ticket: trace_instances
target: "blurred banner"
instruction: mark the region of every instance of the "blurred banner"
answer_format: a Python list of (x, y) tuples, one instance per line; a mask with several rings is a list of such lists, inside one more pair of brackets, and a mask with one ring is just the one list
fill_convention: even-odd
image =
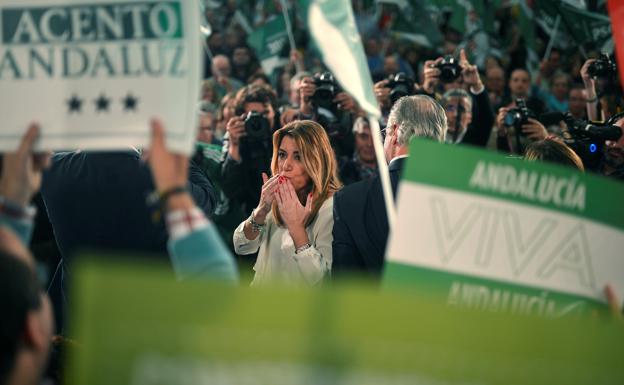
[(202, 61), (197, 3), (192, 1), (151, 1), (95, 0), (87, 2), (80, 0), (3, 0), (0, 6), (0, 112), (4, 120), (0, 131), (0, 150), (14, 150), (30, 122), (39, 122), (43, 135), (38, 147), (48, 149), (117, 149), (129, 146), (143, 146), (148, 143), (150, 118), (160, 118), (166, 127), (168, 147), (178, 152), (190, 153), (197, 126), (196, 108), (199, 92)]
[(169, 273), (147, 266), (115, 266), (108, 263), (83, 265), (75, 273), (72, 336), (78, 344), (68, 354), (70, 384), (106, 385), (111, 384), (147, 385), (235, 385), (260, 384), (283, 385), (474, 384), (549, 384), (623, 384), (624, 368), (621, 364), (624, 335), (622, 324), (599, 319), (555, 320), (452, 309), (423, 297), (401, 292), (381, 292), (359, 286), (334, 286), (305, 291), (282, 288), (255, 290), (244, 288), (227, 288), (200, 282), (175, 282)]
[(608, 3), (608, 10), (610, 17), (612, 28), (615, 32), (613, 35), (613, 39), (615, 43), (615, 50), (614, 54), (617, 61), (618, 71), (620, 79), (620, 83), (624, 88), (624, 3), (619, 1), (609, 0)]
[(389, 242), (384, 280), (387, 286), (404, 285), (420, 292), (436, 293), (452, 305), (495, 312), (506, 312), (554, 317), (605, 307), (604, 286), (610, 282), (619, 293), (624, 293), (624, 208), (620, 203), (624, 190), (624, 185), (589, 173), (583, 174), (571, 168), (510, 158), (483, 150), (444, 145), (424, 140), (414, 140), (410, 148), (410, 157), (398, 193), (398, 222)]

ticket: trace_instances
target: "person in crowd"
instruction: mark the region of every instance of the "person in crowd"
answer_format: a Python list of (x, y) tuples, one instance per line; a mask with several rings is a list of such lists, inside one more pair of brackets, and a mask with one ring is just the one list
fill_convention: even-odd
[(226, 131), (227, 122), (235, 115), (236, 103), (235, 93), (227, 93), (221, 100), (218, 107), (216, 127), (215, 136), (221, 141), (225, 135)]
[(578, 83), (574, 83), (570, 88), (568, 98), (569, 113), (576, 119), (587, 120), (587, 93), (583, 84)]
[(528, 70), (521, 68), (517, 68), (511, 72), (508, 83), (509, 93), (506, 98), (504, 98), (502, 105), (508, 108), (514, 107), (516, 99), (524, 99), (529, 109), (537, 116), (539, 116), (545, 112), (546, 108), (542, 100), (535, 96), (531, 95), (531, 76)]
[(234, 232), (233, 243), (238, 254), (259, 253), (254, 267), (255, 275), (251, 286), (258, 286), (277, 281), (288, 284), (318, 285), (330, 270), (332, 265), (333, 195), (341, 186), (337, 173), (336, 161), (325, 130), (316, 122), (305, 120), (292, 122), (273, 134), (273, 155), (271, 165), (272, 177), (263, 174), (262, 192), (256, 207), (248, 219), (242, 222)]
[(215, 136), (216, 122), (216, 116), (215, 118), (216, 111), (215, 107), (211, 103), (201, 102), (199, 110), (199, 130), (197, 138), (197, 141), (208, 144), (222, 145), (222, 142)]
[[(248, 215), (255, 206), (260, 196), (262, 184), (262, 173), (269, 173), (271, 158), (271, 136), (274, 130), (279, 124), (279, 117), (277, 113), (277, 101), (275, 93), (268, 87), (251, 85), (241, 89), (236, 96), (235, 115), (230, 118), (226, 126), (227, 132), (223, 145), (224, 159), (222, 165), (222, 187), (227, 196), (241, 205), (244, 213)], [(252, 122), (248, 120), (252, 113), (257, 113)]]
[(321, 107), (321, 101), (314, 97), (317, 87), (313, 77), (302, 77), (299, 89), (299, 109), (294, 118), (301, 120), (312, 120), (317, 122), (326, 130), (337, 157), (345, 156), (351, 156), (353, 152), (353, 142), (352, 131), (353, 121), (361, 112), (354, 98), (346, 92), (335, 89), (335, 97), (330, 101), (324, 101)]
[[(334, 198), (334, 219), (332, 253), (333, 257), (332, 276), (337, 277), (358, 273), (377, 280), (380, 277), (384, 263), (384, 256), (388, 235), (388, 226), (386, 210), (380, 178), (376, 177), (349, 185), (338, 192)], [(384, 148), (389, 170), (393, 194), (396, 195), (399, 180), (409, 152), (409, 143), (412, 137), (422, 137), (444, 142), (447, 129), (447, 118), (442, 106), (429, 96), (423, 95), (401, 97), (393, 106), (389, 116), (384, 143)]]
[(582, 160), (580, 158), (573, 150), (560, 140), (552, 138), (546, 138), (546, 139), (534, 142), (529, 145), (524, 155), (524, 159), (530, 161), (543, 161), (572, 167), (581, 171), (585, 170)]
[(503, 100), (504, 95), (505, 91), (505, 72), (503, 68), (497, 65), (495, 66), (487, 67), (485, 74), (485, 81), (486, 89), (490, 98), (490, 103), (496, 110), (500, 107)]
[(536, 119), (529, 117), (526, 122), (516, 129), (516, 128), (505, 123), (505, 117), (515, 106), (515, 102), (509, 107), (501, 107), (498, 112), (495, 122), (496, 132), (496, 147), (499, 151), (514, 154), (523, 155), (526, 148), (532, 142), (542, 140), (548, 136), (548, 132), (543, 124)]
[(560, 71), (558, 71), (552, 75), (550, 87), (550, 91), (544, 93), (544, 99), (546, 102), (546, 108), (551, 111), (560, 112), (567, 112), (569, 108), (568, 99), (568, 95), (570, 88), (571, 79), (568, 74)]
[(215, 279), (233, 283), (238, 282), (238, 273), (232, 255), (220, 237), (215, 227), (211, 224), (204, 211), (197, 204), (188, 187), (190, 163), (188, 156), (173, 153), (167, 149), (165, 142), (165, 129), (159, 120), (151, 121), (152, 137), (148, 161), (154, 185), (159, 197), (159, 204), (164, 212), (168, 237), (167, 244), (170, 260), (178, 279)]
[[(494, 119), (488, 94), (482, 82), (477, 68), (468, 61), (465, 49), (460, 51), (459, 63), (461, 69), (460, 83), (462, 88), (452, 88), (446, 91), (440, 99), (447, 115), (448, 123), (448, 134), (445, 140), (450, 143), (461, 143), (484, 147), (489, 139)], [(426, 63), (424, 73), (424, 84), (428, 94), (432, 95), (432, 91), (438, 86), (440, 70), (434, 65), (443, 58), (439, 58), (435, 61)], [(466, 92), (463, 87), (467, 88), (471, 93)]]
[(340, 159), (339, 164), (339, 172), (340, 178), (344, 185), (348, 185), (355, 182), (373, 177), (377, 170), (377, 164), (370, 125), (368, 119), (364, 117), (358, 117), (355, 121), (353, 127), (353, 131), (355, 138), (355, 151), (351, 158), (345, 156)]
[(202, 101), (215, 105), (217, 104), (217, 97), (214, 86), (215, 87), (213, 82), (207, 80), (203, 80), (202, 82), (201, 93), (201, 97)]
[[(98, 250), (102, 252), (113, 252), (118, 251), (148, 255), (152, 259), (162, 259), (166, 254), (167, 231), (155, 207), (148, 207), (146, 201), (153, 196), (154, 186), (148, 169), (139, 150), (130, 147), (126, 150), (60, 152), (53, 155), (51, 166), (44, 174), (41, 192), (59, 250), (63, 259), (60, 266), (61, 274), (56, 274), (51, 295), (54, 303), (59, 327), (64, 327), (64, 308), (69, 300), (67, 290), (68, 279), (71, 275), (72, 262), (79, 252), (85, 250)], [(186, 186), (197, 203), (207, 216), (213, 215), (216, 197), (212, 184), (204, 173), (194, 162), (190, 162)]]
[(235, 78), (231, 77), (231, 68), (230, 61), (226, 55), (216, 55), (212, 60), (211, 68), (212, 72), (212, 76), (206, 80), (207, 84), (211, 84), (216, 95), (216, 100), (219, 100), (229, 92), (235, 92), (242, 88), (245, 85)]
[(254, 60), (253, 55), (249, 47), (245, 45), (237, 45), (232, 52), (232, 77), (243, 83), (248, 83), (248, 79), (258, 71), (259, 66), (256, 60)]

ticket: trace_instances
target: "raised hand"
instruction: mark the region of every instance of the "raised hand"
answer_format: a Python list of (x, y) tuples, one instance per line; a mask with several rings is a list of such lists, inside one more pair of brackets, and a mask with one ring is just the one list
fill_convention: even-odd
[(312, 195), (308, 193), (306, 204), (302, 205), (290, 180), (283, 178), (278, 185), (278, 193), (276, 197), (279, 210), (283, 221), (291, 234), (300, 230), (305, 230), (305, 223), (312, 210)]
[(14, 203), (23, 207), (27, 206), (33, 195), (37, 193), (41, 187), (42, 171), (49, 166), (51, 153), (45, 153), (33, 154), (33, 148), (39, 136), (39, 128), (36, 124), (32, 124), (23, 137), (18, 149), (14, 152), (4, 154), (0, 184), (0, 195)]
[(254, 211), (254, 217), (257, 222), (263, 223), (266, 217), (270, 211), (273, 203), (275, 199), (277, 193), (278, 181), (282, 178), (278, 173), (270, 178), (269, 178), (266, 173), (262, 173), (263, 185), (262, 187), (260, 200), (258, 206)]

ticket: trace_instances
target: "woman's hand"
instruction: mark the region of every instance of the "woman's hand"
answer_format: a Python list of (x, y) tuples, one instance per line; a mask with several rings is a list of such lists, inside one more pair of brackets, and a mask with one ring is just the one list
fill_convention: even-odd
[(280, 178), (279, 173), (270, 178), (268, 176), (266, 173), (262, 173), (263, 183), (260, 200), (258, 206), (254, 211), (254, 220), (260, 223), (264, 223), (266, 216), (270, 211), (276, 195), (277, 191), (277, 184)]
[(292, 184), (289, 179), (282, 179), (279, 184), (278, 189), (278, 193), (276, 197), (281, 216), (284, 223), (293, 237), (294, 241), (294, 235), (300, 233), (301, 229), (305, 231), (305, 223), (312, 210), (312, 195), (308, 194), (305, 206), (301, 204)]
[(312, 194), (308, 194), (305, 206), (302, 205), (290, 180), (282, 178), (278, 186), (278, 192), (276, 198), (282, 219), (288, 230), (296, 249), (306, 244), (310, 244), (305, 228), (305, 223), (311, 213), (313, 204)]

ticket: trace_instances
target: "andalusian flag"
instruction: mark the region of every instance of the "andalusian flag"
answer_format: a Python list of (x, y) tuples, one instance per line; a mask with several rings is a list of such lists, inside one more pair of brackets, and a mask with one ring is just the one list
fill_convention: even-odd
[(585, 174), (571, 168), (510, 158), (483, 150), (444, 145), (425, 140), (412, 140), (408, 162), (398, 194), (398, 219), (387, 250), (384, 282), (386, 286), (400, 286), (423, 293), (437, 294), (449, 304), (460, 307), (494, 312), (557, 317), (568, 314), (584, 313), (605, 307), (604, 286), (609, 283), (616, 287), (616, 292), (624, 293), (624, 207), (618, 203), (624, 195), (624, 185), (589, 173)]
[(373, 91), (373, 84), (359, 33), (357, 29), (350, 1), (322, 0), (300, 0), (300, 4), (303, 9), (308, 30), (322, 57), (323, 62), (332, 73), (343, 89), (355, 98), (360, 106), (369, 114), (376, 117), (381, 116)]
[(249, 35), (247, 39), (248, 44), (255, 50), (263, 70), (267, 75), (271, 75), (275, 69), (285, 65), (288, 61), (288, 50), (284, 48), (288, 46), (288, 36), (286, 28), (286, 23), (282, 14), (273, 17), (262, 26)]

